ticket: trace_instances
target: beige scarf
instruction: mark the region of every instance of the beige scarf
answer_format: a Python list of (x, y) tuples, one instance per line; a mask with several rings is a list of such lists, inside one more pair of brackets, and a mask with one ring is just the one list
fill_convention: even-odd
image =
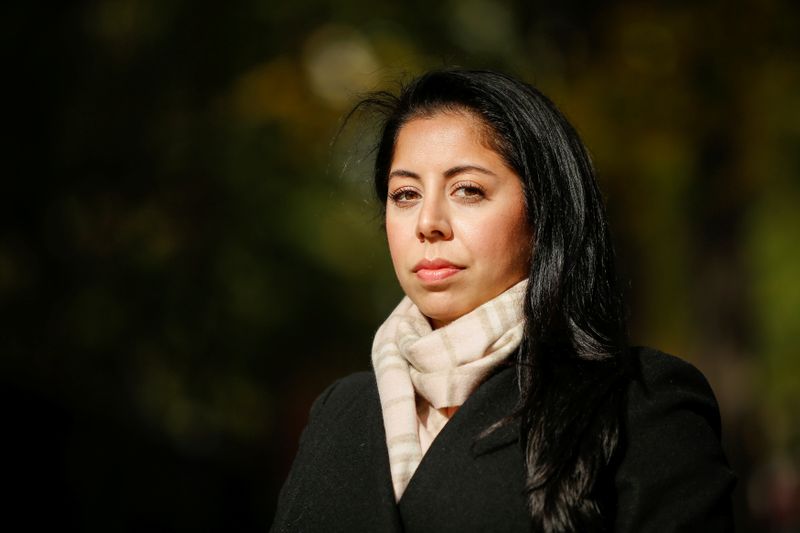
[(523, 300), (528, 280), (523, 280), (498, 296), (442, 328), (432, 330), (430, 323), (408, 297), (404, 298), (378, 330), (373, 343), (372, 360), (381, 402), (395, 497), (399, 500), (429, 444), (447, 420), (444, 408), (460, 406), (493, 369), (518, 347), (523, 333)]

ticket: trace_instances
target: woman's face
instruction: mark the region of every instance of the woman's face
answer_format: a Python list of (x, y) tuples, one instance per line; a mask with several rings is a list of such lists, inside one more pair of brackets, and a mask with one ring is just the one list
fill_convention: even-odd
[(389, 248), (396, 274), (404, 291), (436, 328), (454, 321), (527, 277), (531, 247), (531, 232), (526, 219), (522, 185), (519, 176), (507, 166), (501, 156), (481, 142), (486, 129), (472, 114), (442, 111), (430, 117), (412, 119), (400, 129), (389, 174), (386, 225)]

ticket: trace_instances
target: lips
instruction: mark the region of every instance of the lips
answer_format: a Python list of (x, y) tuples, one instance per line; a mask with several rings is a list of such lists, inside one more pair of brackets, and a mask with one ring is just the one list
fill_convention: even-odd
[(434, 282), (443, 280), (452, 276), (460, 272), (464, 267), (452, 263), (446, 260), (437, 258), (432, 260), (424, 259), (415, 265), (412, 270), (420, 280), (427, 282)]

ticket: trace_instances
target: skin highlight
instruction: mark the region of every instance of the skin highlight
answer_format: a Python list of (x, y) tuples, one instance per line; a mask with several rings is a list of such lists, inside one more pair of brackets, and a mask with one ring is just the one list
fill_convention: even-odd
[(486, 125), (472, 113), (448, 111), (411, 119), (399, 130), (389, 173), (386, 218), (387, 239), (396, 274), (403, 290), (430, 321), (433, 328), (441, 327), (457, 319), (527, 278), (531, 253), (531, 232), (526, 216), (524, 195), (520, 178), (486, 142)]

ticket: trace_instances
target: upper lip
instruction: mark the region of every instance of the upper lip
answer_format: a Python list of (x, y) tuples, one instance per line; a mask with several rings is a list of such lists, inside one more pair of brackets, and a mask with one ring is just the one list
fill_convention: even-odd
[(462, 266), (456, 265), (444, 259), (436, 258), (431, 260), (427, 259), (424, 259), (420, 261), (413, 267), (412, 271), (416, 272), (420, 270), (433, 270), (449, 268), (463, 268)]

